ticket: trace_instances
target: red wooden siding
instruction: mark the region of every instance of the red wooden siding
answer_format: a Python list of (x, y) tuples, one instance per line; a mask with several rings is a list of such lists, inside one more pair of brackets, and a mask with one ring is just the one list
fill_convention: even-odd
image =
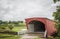
[(50, 35), (56, 31), (55, 22), (49, 19), (45, 18), (27, 18), (26, 20), (25, 18), (27, 28), (28, 30), (28, 24), (32, 21), (34, 20), (39, 21), (45, 24), (45, 28), (47, 31), (47, 35)]

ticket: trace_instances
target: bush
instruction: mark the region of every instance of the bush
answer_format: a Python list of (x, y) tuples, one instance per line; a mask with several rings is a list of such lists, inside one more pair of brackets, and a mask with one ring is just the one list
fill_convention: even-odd
[(15, 27), (11, 25), (10, 25), (7, 27), (11, 30)]

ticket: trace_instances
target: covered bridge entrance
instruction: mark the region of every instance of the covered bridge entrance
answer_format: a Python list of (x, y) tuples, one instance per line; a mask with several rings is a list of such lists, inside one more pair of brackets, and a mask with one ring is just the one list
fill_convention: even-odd
[(49, 19), (45, 18), (29, 18), (25, 19), (28, 32), (43, 32), (47, 31), (47, 34), (48, 36), (51, 35), (56, 32), (55, 22)]
[(32, 32), (44, 32), (45, 30), (45, 24), (39, 21), (34, 20), (30, 22), (28, 26), (28, 29)]

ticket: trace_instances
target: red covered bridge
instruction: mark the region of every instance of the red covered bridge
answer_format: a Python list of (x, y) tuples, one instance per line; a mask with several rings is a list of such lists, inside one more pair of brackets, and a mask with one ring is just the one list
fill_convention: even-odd
[(29, 32), (44, 32), (46, 29), (47, 33), (47, 36), (49, 36), (53, 34), (55, 32), (56, 32), (55, 22), (49, 19), (45, 18), (39, 18), (35, 17), (37, 18), (29, 18), (25, 19), (26, 21), (26, 25)]

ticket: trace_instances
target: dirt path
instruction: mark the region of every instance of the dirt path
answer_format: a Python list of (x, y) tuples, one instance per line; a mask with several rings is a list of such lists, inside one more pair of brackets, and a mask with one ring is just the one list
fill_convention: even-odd
[[(33, 39), (37, 38), (46, 39), (42, 37), (44, 37), (44, 32), (40, 32), (28, 33), (29, 32), (25, 33), (25, 32), (26, 31), (22, 32), (23, 33), (25, 34), (21, 36), (23, 37), (19, 39)], [(21, 35), (21, 31), (20, 33)]]
[[(26, 34), (22, 36), (23, 37), (19, 39), (34, 39), (39, 37), (37, 36), (31, 35), (33, 36)], [(47, 39), (45, 38), (40, 38), (43, 39)]]
[(26, 35), (23, 35), (21, 39), (33, 39), (39, 37), (37, 36), (29, 36), (28, 34), (24, 34)]

